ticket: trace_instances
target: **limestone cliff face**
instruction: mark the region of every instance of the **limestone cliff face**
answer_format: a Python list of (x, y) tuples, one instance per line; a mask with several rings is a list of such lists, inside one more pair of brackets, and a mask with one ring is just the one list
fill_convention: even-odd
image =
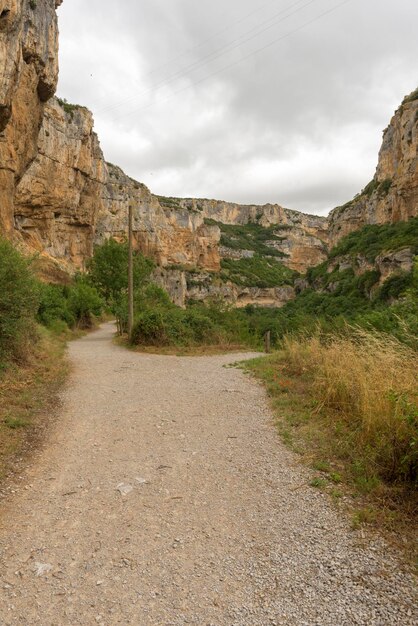
[(93, 117), (87, 109), (53, 99), (58, 75), (58, 33), (56, 9), (63, 0), (0, 0), (0, 233), (16, 241), (30, 252), (38, 251), (44, 262), (44, 275), (48, 276), (48, 265), (70, 273), (84, 268), (94, 246), (112, 237), (121, 239), (127, 233), (128, 206), (134, 208), (134, 234), (138, 249), (155, 260), (160, 269), (156, 279), (167, 287), (175, 300), (182, 304), (188, 298), (221, 297), (238, 305), (250, 303), (279, 306), (295, 295), (294, 288), (288, 285), (266, 288), (241, 287), (230, 282), (221, 282), (218, 276), (222, 259), (251, 257), (257, 248), (241, 249), (221, 245), (221, 231), (218, 224), (235, 225), (257, 224), (272, 232), (272, 240), (266, 242), (280, 262), (302, 273), (326, 259), (328, 249), (344, 235), (367, 224), (403, 220), (417, 214), (418, 182), (417, 137), (418, 99), (411, 96), (404, 101), (385, 132), (375, 179), (355, 200), (331, 213), (330, 219), (306, 215), (275, 204), (259, 206), (200, 199), (162, 198), (154, 195), (143, 185), (126, 176), (118, 167), (106, 163), (93, 127)]
[(329, 239), (331, 247), (337, 243), (342, 237), (368, 224), (378, 224), (405, 221), (418, 214), (418, 97), (416, 91), (407, 98), (396, 112), (384, 133), (375, 176), (373, 180), (354, 200), (341, 207), (337, 208), (330, 214), (329, 231)]
[(55, 92), (58, 74), (58, 34), (56, 8), (62, 2), (58, 0), (38, 0), (34, 3), (27, 0), (0, 0), (0, 230), (12, 237), (13, 232), (15, 186), (37, 153), (39, 129), (43, 118), (44, 104)]
[(176, 205), (166, 206), (142, 184), (126, 176), (120, 168), (107, 164), (108, 177), (101, 193), (100, 210), (97, 217), (95, 240), (98, 244), (111, 237), (119, 238), (126, 235), (128, 226), (128, 208), (132, 204), (134, 216), (134, 235), (138, 249), (155, 260), (160, 266), (182, 265), (216, 271), (220, 269), (219, 245), (220, 233), (218, 226), (205, 225), (202, 214)]
[(45, 108), (41, 127), (38, 136), (37, 152), (16, 184), (14, 203), (14, 215), (15, 229), (27, 246), (71, 269), (82, 269), (86, 260), (91, 256), (101, 192), (107, 180), (107, 171), (97, 137), (93, 131), (93, 117), (87, 109), (77, 107), (67, 111), (53, 98)]
[(246, 287), (240, 286), (229, 281), (223, 281), (217, 276), (205, 271), (195, 272), (190, 272), (174, 269), (159, 267), (153, 272), (152, 280), (165, 289), (169, 294), (173, 302), (183, 308), (188, 300), (203, 301), (210, 299), (224, 302), (239, 308), (249, 305), (253, 305), (274, 308), (279, 308), (296, 297), (296, 290), (290, 284), (272, 288)]
[[(200, 212), (205, 218), (226, 224), (237, 225), (244, 225), (250, 223), (257, 223), (265, 227), (277, 225), (281, 228), (281, 241), (270, 244), (284, 254), (283, 263), (296, 271), (303, 272), (323, 261), (327, 255), (328, 233), (328, 218), (309, 215), (285, 208), (277, 204), (255, 205), (244, 205), (222, 201), (202, 199), (179, 199), (180, 204), (188, 209)], [(231, 258), (230, 251), (221, 249), (221, 256)]]
[(219, 227), (205, 225), (201, 214), (179, 207), (173, 209), (161, 206), (159, 200), (143, 185), (126, 176), (121, 169), (105, 162), (98, 139), (93, 130), (93, 117), (87, 109), (62, 103), (53, 98), (45, 107), (38, 139), (37, 152), (15, 185), (14, 204), (14, 219), (15, 231), (30, 250), (36, 250), (70, 272), (84, 268), (86, 260), (92, 255), (94, 243), (99, 244), (110, 237), (121, 238), (127, 235), (129, 205), (134, 208), (134, 232), (138, 248), (162, 266), (180, 264), (215, 271), (219, 270)]

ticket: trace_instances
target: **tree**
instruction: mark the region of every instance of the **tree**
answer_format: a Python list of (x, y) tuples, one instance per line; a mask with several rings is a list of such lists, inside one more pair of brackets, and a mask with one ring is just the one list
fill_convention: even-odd
[[(98, 290), (117, 319), (120, 329), (124, 328), (127, 315), (128, 264), (128, 242), (119, 242), (111, 239), (95, 249), (93, 257), (88, 266), (89, 280)], [(133, 274), (134, 278), (134, 290), (138, 289), (147, 282), (154, 266), (153, 262), (136, 251), (134, 258)]]

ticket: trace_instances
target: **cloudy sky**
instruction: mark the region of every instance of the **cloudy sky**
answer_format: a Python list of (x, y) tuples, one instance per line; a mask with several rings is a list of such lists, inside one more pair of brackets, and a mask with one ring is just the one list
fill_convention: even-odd
[(60, 30), (60, 71), (59, 96), (92, 109), (105, 157), (161, 195), (205, 197), (248, 203), (274, 202), (306, 212), (322, 214), (353, 197), (373, 176), (383, 131), (404, 95), (418, 86), (418, 3), (414, 0), (239, 0), (202, 2), (182, 0), (65, 0), (59, 10)]

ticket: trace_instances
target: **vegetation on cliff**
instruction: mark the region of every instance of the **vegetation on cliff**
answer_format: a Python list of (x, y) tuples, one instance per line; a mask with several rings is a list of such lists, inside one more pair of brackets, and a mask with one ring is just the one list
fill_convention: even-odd
[[(385, 252), (398, 250), (406, 247), (410, 247), (414, 254), (418, 254), (418, 218), (413, 218), (406, 222), (398, 222), (393, 224), (371, 225), (367, 225), (360, 230), (349, 234), (336, 245), (329, 253), (329, 259), (348, 254), (352, 255), (361, 254), (369, 261), (374, 261), (380, 253)], [(318, 267), (327, 267), (328, 261)], [(315, 273), (316, 270), (309, 270), (308, 275)]]
[(220, 278), (225, 281), (230, 281), (238, 285), (246, 287), (257, 287), (262, 288), (277, 287), (285, 285), (291, 285), (294, 279), (298, 274), (285, 266), (274, 258), (264, 257), (257, 254), (252, 257), (239, 259), (223, 259), (221, 262), (221, 269)]
[(252, 251), (260, 256), (268, 256), (283, 257), (286, 255), (274, 247), (274, 243), (282, 241), (285, 238), (276, 234), (281, 228), (275, 224), (269, 227), (264, 227), (258, 223), (252, 222), (245, 224), (232, 225), (219, 222), (206, 218), (205, 223), (209, 225), (215, 225), (219, 227), (221, 231), (220, 245), (233, 250), (243, 250)]

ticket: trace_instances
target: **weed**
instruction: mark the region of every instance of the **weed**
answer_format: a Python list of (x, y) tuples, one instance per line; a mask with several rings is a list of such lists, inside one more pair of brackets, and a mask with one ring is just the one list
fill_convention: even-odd
[(27, 427), (29, 425), (29, 421), (25, 419), (19, 418), (13, 418), (9, 416), (5, 418), (4, 423), (8, 428), (15, 429)]
[(330, 465), (328, 461), (327, 461), (318, 460), (313, 463), (313, 468), (317, 470), (317, 471), (328, 472), (330, 468)]
[(364, 525), (373, 525), (376, 521), (376, 510), (370, 507), (366, 507), (355, 511), (352, 517), (352, 527), (355, 531)]
[(325, 489), (326, 485), (327, 487), (327, 482), (325, 479), (318, 477), (316, 477), (310, 481), (309, 484), (312, 488), (313, 487), (320, 489)]

